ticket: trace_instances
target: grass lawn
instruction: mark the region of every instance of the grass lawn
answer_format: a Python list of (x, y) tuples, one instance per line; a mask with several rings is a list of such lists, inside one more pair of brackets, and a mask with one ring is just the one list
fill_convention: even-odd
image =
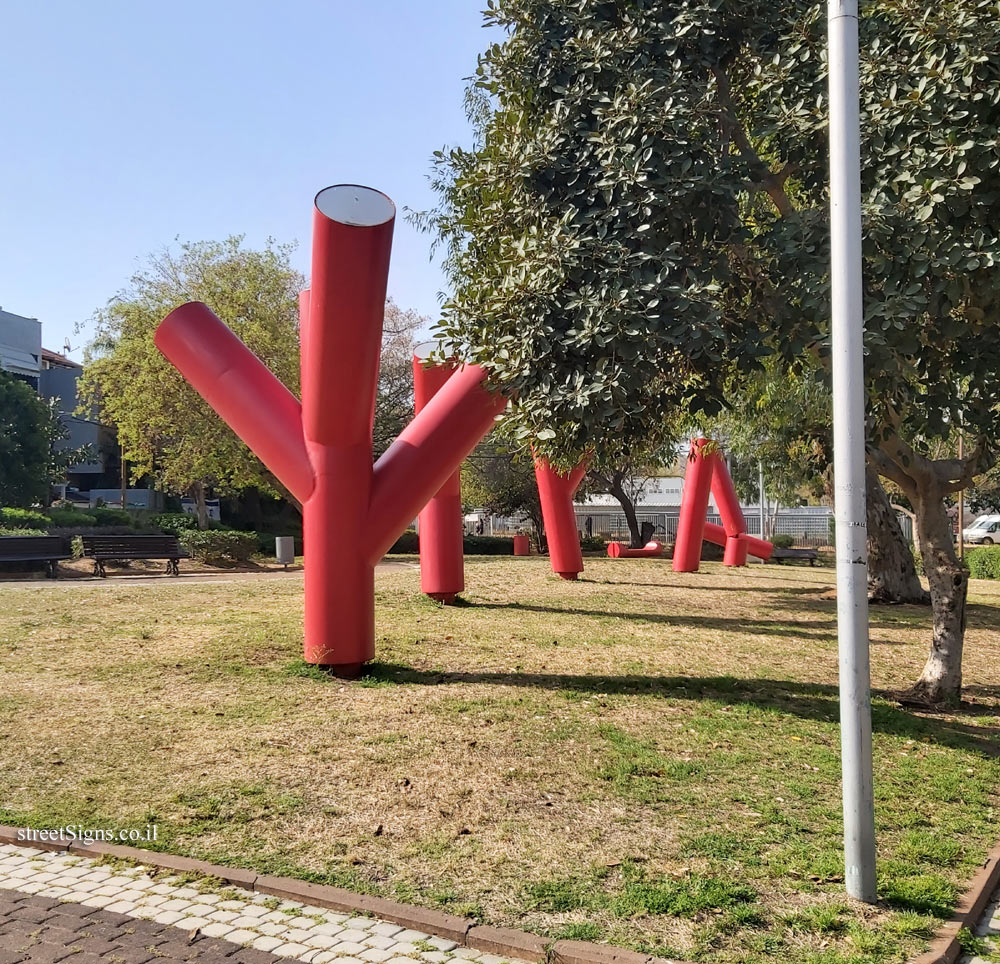
[(897, 962), (920, 948), (998, 834), (1000, 771), (1000, 585), (972, 582), (966, 664), (968, 705), (961, 716), (922, 716), (897, 708), (887, 694), (914, 681), (925, 658), (931, 613), (919, 607), (878, 608), (872, 612), (875, 748), (881, 905), (873, 909), (848, 901), (842, 888), (835, 610), (832, 569), (705, 566), (699, 574), (676, 575), (665, 561), (587, 559), (585, 579), (573, 584), (553, 578), (544, 559), (467, 559), (468, 606), (443, 608), (421, 597), (415, 568), (393, 567), (377, 573), (378, 657), (367, 677), (352, 684), (328, 677), (301, 662), (301, 580), (292, 576), (189, 585), (177, 580), (0, 586), (0, 821), (17, 824), (140, 827), (155, 819), (164, 849), (387, 895), (550, 935), (607, 940), (665, 956), (711, 962)]

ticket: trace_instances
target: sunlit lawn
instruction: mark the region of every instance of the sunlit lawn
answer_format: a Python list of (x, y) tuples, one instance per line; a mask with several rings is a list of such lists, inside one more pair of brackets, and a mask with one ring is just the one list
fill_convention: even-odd
[(756, 566), (733, 572), (711, 563), (699, 574), (675, 575), (664, 561), (588, 559), (585, 579), (573, 585), (551, 577), (545, 560), (477, 557), (467, 560), (468, 606), (442, 608), (422, 598), (413, 567), (378, 571), (378, 661), (358, 683), (332, 679), (301, 663), (301, 580), (282, 576), (218, 583), (97, 581), (0, 587), (0, 820), (11, 823), (132, 827), (157, 820), (161, 845), (176, 852), (339, 884), (549, 934), (610, 941), (689, 961), (897, 962), (922, 946), (996, 836), (1000, 773), (1000, 589), (974, 581), (966, 667), (969, 704), (961, 716), (919, 716), (896, 706), (887, 694), (913, 681), (924, 659), (930, 614), (925, 608), (899, 607), (873, 610), (877, 804), (881, 904), (873, 909), (850, 903), (842, 888), (833, 570)]

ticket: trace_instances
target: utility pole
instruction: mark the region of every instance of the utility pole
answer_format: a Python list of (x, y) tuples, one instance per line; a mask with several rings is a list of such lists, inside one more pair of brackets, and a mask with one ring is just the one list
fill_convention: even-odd
[(830, 154), (832, 345), (837, 591), (845, 867), (845, 887), (852, 897), (871, 903), (876, 899), (874, 813), (871, 722), (865, 475), (865, 408), (863, 354), (862, 256), (858, 0), (828, 0), (828, 47), (830, 114), (829, 134)]

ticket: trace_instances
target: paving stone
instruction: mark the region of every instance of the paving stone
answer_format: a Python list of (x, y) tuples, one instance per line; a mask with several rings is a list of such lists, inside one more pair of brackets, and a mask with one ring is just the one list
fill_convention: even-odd
[[(267, 894), (248, 892), (244, 900), (221, 893), (202, 893), (177, 876), (152, 878), (139, 868), (115, 872), (94, 864), (90, 856), (41, 851), (26, 855), (21, 848), (10, 854), (0, 843), (0, 949), (32, 943), (34, 956), (27, 964), (103, 964), (274, 964), (285, 960), (301, 964), (448, 964), (454, 958), (463, 958), (453, 940), (358, 913), (343, 913), (282, 898), (275, 911)], [(414, 919), (442, 929), (441, 934), (459, 933), (468, 922), (443, 915), (428, 918), (425, 910), (413, 907)], [(379, 899), (371, 906), (396, 915), (408, 910), (401, 905)], [(356, 897), (339, 891), (332, 899), (347, 904)], [(488, 964), (481, 952), (469, 952), (467, 959)], [(359, 907), (375, 899), (358, 897)], [(326, 900), (329, 889), (316, 891)], [(429, 945), (434, 952), (418, 950)]]

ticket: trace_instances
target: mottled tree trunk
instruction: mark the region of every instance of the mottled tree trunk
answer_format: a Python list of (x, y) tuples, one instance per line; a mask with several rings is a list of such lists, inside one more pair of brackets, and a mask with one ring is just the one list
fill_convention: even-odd
[(952, 536), (951, 522), (947, 515), (941, 490), (934, 480), (920, 480), (915, 507), (924, 568), (930, 587), (933, 618), (933, 637), (931, 651), (920, 677), (908, 695), (932, 703), (956, 703), (960, 700), (962, 683), (962, 659), (966, 618), (966, 604), (968, 589), (968, 574), (958, 560)]
[(911, 550), (903, 535), (896, 515), (874, 468), (870, 465), (866, 468), (868, 556), (869, 561), (868, 576), (869, 601), (873, 603), (911, 603), (927, 605), (930, 601), (930, 595), (921, 585)]

